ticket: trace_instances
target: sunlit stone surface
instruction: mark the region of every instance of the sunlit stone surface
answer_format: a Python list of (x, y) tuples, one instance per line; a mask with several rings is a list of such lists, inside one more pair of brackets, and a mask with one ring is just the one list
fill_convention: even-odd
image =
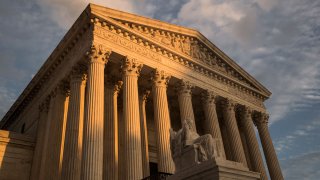
[[(230, 179), (267, 179), (268, 175), (273, 179), (283, 179), (278, 161), (267, 126), (268, 115), (263, 102), (271, 95), (269, 91), (206, 38), (199, 31), (95, 5), (89, 4), (2, 120), (0, 126), (0, 139), (2, 143), (0, 147), (0, 179), (30, 179), (34, 180), (51, 179), (88, 179), (92, 180), (113, 179), (139, 179), (158, 176), (167, 176), (172, 179), (188, 178), (193, 179), (205, 178)], [(265, 157), (260, 153), (254, 125), (257, 126)], [(170, 130), (179, 134), (180, 139), (170, 142)], [(268, 170), (264, 166), (262, 158), (266, 159)], [(189, 131), (183, 130), (188, 123)]]

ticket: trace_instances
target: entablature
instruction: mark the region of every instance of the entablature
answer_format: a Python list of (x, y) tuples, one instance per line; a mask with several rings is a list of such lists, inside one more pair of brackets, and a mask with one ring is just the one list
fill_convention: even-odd
[[(238, 97), (239, 98), (243, 98), (260, 107), (264, 107), (263, 102), (266, 98), (260, 91), (253, 87), (241, 81), (236, 80), (236, 79), (221, 72), (216, 68), (208, 66), (206, 62), (197, 61), (178, 52), (174, 50), (168, 48), (164, 45), (149, 38), (142, 35), (138, 34), (128, 27), (124, 26), (113, 19), (107, 18), (107, 20), (95, 17), (91, 20), (94, 24), (94, 41), (97, 42), (101, 41), (100, 44), (105, 44), (98, 38), (101, 38), (107, 41), (114, 43), (140, 55), (148, 58), (158, 62), (165, 63), (174, 62), (179, 64), (189, 69), (189, 72), (194, 72), (198, 73), (202, 76), (209, 78), (220, 84), (219, 86), (223, 86), (226, 91)], [(116, 48), (107, 47), (117, 51)]]
[[(211, 68), (227, 77), (232, 78), (233, 81), (239, 82), (257, 90), (264, 100), (269, 98), (271, 94), (268, 90), (244, 70), (222, 51), (212, 43), (204, 36), (200, 32), (196, 30), (148, 18), (99, 6), (90, 3), (91, 14), (90, 18), (99, 18), (114, 24), (129, 28), (134, 33), (155, 43), (163, 46), (167, 50), (168, 56), (171, 53), (180, 57), (191, 59), (195, 62), (199, 63), (207, 68)], [(152, 47), (152, 43), (148, 45)]]

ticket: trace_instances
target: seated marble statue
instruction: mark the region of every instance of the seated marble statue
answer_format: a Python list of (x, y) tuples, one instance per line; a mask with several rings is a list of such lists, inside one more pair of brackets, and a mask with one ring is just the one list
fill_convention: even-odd
[(178, 132), (176, 132), (171, 129), (170, 130), (170, 139), (171, 151), (173, 159), (175, 159), (175, 157), (182, 156), (182, 150), (186, 148), (191, 146), (195, 149), (197, 153), (196, 154), (198, 163), (211, 159), (214, 157), (214, 141), (211, 135), (207, 134), (200, 137), (197, 133), (190, 120), (188, 120), (188, 119), (183, 122), (182, 127)]

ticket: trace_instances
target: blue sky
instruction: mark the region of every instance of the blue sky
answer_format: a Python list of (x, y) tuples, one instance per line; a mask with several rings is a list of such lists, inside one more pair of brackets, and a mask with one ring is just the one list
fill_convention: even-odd
[[(320, 0), (314, 0), (209, 0), (143, 0), (135, 1), (123, 0), (119, 1), (111, 0), (96, 0), (91, 2), (117, 9), (197, 29), (269, 89), (273, 94), (266, 104), (267, 108), (270, 113), (270, 130), (283, 172), (287, 179), (318, 179), (320, 174), (320, 151), (320, 31)], [(72, 0), (12, 0), (10, 1), (0, 1), (0, 118), (2, 117), (29, 82), (72, 24), (87, 5), (88, 1)]]

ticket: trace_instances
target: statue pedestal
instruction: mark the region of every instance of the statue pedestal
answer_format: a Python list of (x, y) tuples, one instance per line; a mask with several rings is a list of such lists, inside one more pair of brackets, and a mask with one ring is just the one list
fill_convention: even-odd
[(166, 179), (171, 180), (177, 180), (188, 179), (193, 180), (191, 179), (199, 180), (204, 179), (202, 180), (214, 179), (233, 180), (237, 179), (238, 180), (260, 180), (260, 173), (252, 172), (246, 167), (243, 166), (242, 163), (239, 163), (219, 158), (211, 159), (206, 161), (200, 162), (202, 163), (197, 162), (197, 152), (193, 146), (189, 146), (189, 147), (182, 150), (184, 152), (181, 152), (182, 156), (178, 157), (174, 157), (176, 164), (176, 173)]

